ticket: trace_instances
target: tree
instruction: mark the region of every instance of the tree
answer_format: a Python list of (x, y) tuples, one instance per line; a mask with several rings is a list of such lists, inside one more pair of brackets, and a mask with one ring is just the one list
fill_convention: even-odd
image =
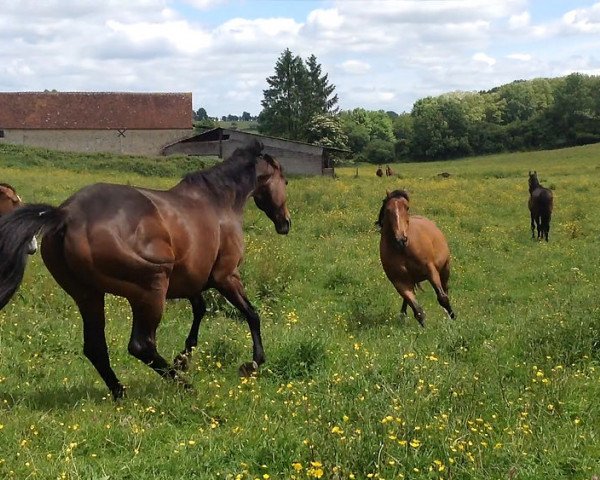
[(205, 109), (201, 107), (196, 111), (195, 120), (200, 121), (208, 120), (208, 116), (206, 111)]
[(243, 121), (250, 121), (251, 119), (251, 114), (248, 112), (244, 111), (242, 114), (241, 119)]
[(308, 134), (307, 141), (318, 145), (343, 149), (348, 149), (348, 139), (344, 133), (339, 117), (331, 114), (319, 114), (313, 116), (308, 127)]
[(294, 56), (290, 50), (286, 49), (276, 62), (274, 74), (266, 79), (269, 88), (263, 91), (264, 97), (261, 102), (263, 109), (259, 116), (259, 132), (295, 140), (308, 140), (308, 127), (315, 116), (331, 113), (335, 113), (338, 99), (333, 93), (336, 86), (329, 84), (328, 75), (322, 74), (321, 65), (317, 63), (316, 57), (312, 54), (306, 63), (298, 56)]

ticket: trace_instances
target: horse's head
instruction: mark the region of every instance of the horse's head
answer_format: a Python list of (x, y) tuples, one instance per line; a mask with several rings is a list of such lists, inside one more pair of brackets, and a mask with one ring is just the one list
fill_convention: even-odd
[(284, 176), (280, 165), (274, 158), (267, 154), (261, 154), (258, 158), (256, 166), (257, 185), (253, 193), (253, 197), (256, 205), (261, 210), (272, 220), (278, 234), (287, 234), (291, 226), (291, 221), (289, 212), (286, 206), (286, 189), (287, 181)]
[[(6, 183), (0, 183), (0, 216), (7, 214), (18, 208), (23, 204), (21, 199), (12, 186)], [(31, 255), (37, 251), (37, 242), (35, 236), (31, 238), (31, 239), (28, 245), (27, 253)]]
[(409, 214), (409, 198), (408, 193), (404, 190), (395, 190), (392, 192), (387, 192), (382, 205), (377, 223), (382, 229), (387, 231), (391, 234), (394, 241), (399, 247), (403, 248), (407, 246), (409, 240), (408, 233), (410, 219)]
[(4, 183), (0, 183), (0, 215), (8, 213), (21, 206), (22, 202), (20, 197), (16, 193), (15, 189), (11, 185)]
[(529, 179), (528, 177), (529, 190), (530, 194), (534, 190), (540, 186), (536, 171), (533, 172), (529, 171)]

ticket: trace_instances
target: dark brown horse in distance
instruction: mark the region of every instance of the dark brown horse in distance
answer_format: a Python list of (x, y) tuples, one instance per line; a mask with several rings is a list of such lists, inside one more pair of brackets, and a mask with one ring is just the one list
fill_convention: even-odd
[(548, 237), (550, 228), (550, 222), (553, 209), (553, 194), (551, 190), (542, 186), (538, 179), (536, 170), (532, 173), (530, 170), (528, 180), (530, 196), (528, 202), (528, 207), (530, 211), (532, 239), (535, 239), (535, 229), (537, 225), (537, 238), (548, 241)]
[(379, 177), (383, 177), (383, 171), (381, 167), (378, 167), (376, 171), (376, 175)]
[(394, 176), (395, 174), (395, 173), (391, 168), (389, 165), (387, 165), (385, 171), (386, 176)]
[(450, 274), (450, 251), (445, 237), (433, 222), (424, 217), (409, 215), (409, 196), (405, 190), (396, 190), (386, 194), (376, 223), (381, 228), (380, 257), (383, 268), (387, 276), (403, 299), (401, 313), (405, 314), (409, 304), (416, 319), (424, 327), (425, 313), (416, 300), (415, 289), (419, 283), (427, 279), (436, 293), (438, 302), (452, 319), (455, 317), (448, 298), (448, 282)]
[[(94, 366), (116, 399), (123, 396), (124, 388), (111, 368), (105, 335), (105, 293), (126, 297), (132, 309), (133, 323), (128, 351), (164, 377), (174, 379), (188, 387), (177, 371), (197, 343), (199, 324), (206, 310), (202, 292), (212, 286), (245, 315), (253, 341), (253, 361), (240, 366), (241, 373), (249, 374), (265, 361), (258, 315), (245, 294), (238, 268), (243, 256), (242, 216), (245, 203), (252, 196), (256, 204), (273, 222), (278, 233), (287, 235), (291, 224), (286, 204), (286, 182), (279, 164), (274, 158), (262, 152), (262, 145), (258, 143), (236, 150), (228, 160), (207, 170), (187, 174), (179, 184), (165, 191), (110, 184), (97, 184), (82, 188), (58, 207), (42, 204), (25, 205), (0, 220), (0, 308), (5, 305), (22, 281), (25, 265), (21, 251), (25, 250), (27, 239), (40, 230), (43, 234), (41, 252), (45, 265), (59, 284), (75, 301), (83, 319), (84, 353)], [(157, 352), (156, 331), (168, 298), (188, 298), (192, 304), (193, 322), (183, 350), (174, 364), (170, 364)]]
[[(23, 205), (22, 200), (16, 192), (15, 188), (9, 184), (5, 183), (0, 183), (0, 217), (9, 213)], [(30, 254), (34, 254), (37, 250), (37, 242), (35, 236), (32, 236), (28, 244), (28, 248), (25, 253)]]

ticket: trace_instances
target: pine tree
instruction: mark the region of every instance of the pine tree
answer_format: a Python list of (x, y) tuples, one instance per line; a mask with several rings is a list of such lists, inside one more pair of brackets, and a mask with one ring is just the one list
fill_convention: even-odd
[(314, 116), (329, 113), (334, 113), (338, 110), (334, 109), (338, 100), (337, 95), (332, 95), (336, 86), (329, 84), (328, 75), (323, 74), (315, 56), (311, 55), (305, 64), (300, 56), (294, 56), (290, 50), (286, 49), (276, 62), (274, 75), (267, 78), (268, 88), (263, 91), (264, 95), (262, 102), (263, 110), (259, 116), (259, 132), (295, 140), (307, 140), (309, 136), (308, 128)]

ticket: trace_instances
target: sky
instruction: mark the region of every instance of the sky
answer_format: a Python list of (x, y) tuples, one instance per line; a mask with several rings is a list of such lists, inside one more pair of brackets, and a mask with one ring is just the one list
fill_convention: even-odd
[(570, 0), (292, 0), (3, 0), (0, 12), (0, 91), (45, 91), (193, 92), (193, 109), (203, 108), (213, 117), (246, 112), (259, 114), (267, 77), (273, 75), (275, 63), (286, 48), (305, 59), (314, 54), (339, 96), (339, 108), (409, 112), (417, 99), (449, 92), (486, 90), (519, 79), (562, 76), (575, 72), (600, 76), (600, 1)]

